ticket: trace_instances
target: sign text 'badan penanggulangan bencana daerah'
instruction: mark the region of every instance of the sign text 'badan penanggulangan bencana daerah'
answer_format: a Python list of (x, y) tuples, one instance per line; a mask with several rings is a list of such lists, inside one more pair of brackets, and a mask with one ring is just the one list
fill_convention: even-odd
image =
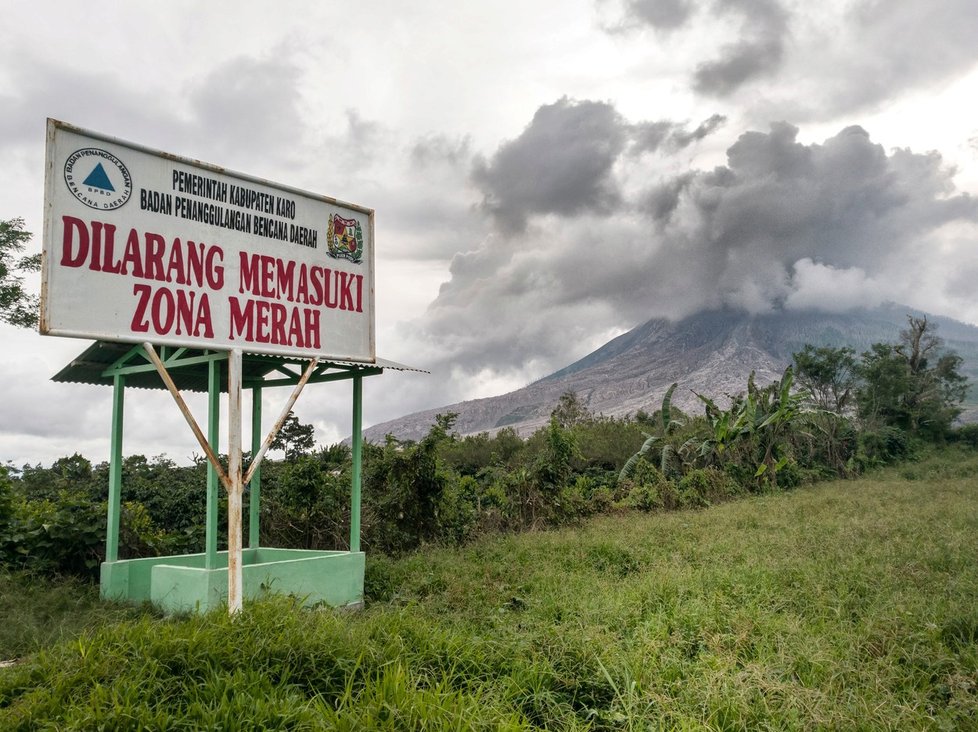
[(48, 334), (212, 348), (240, 348), (247, 351), (365, 361), (374, 361), (373, 211), (89, 133), (49, 119), (41, 331)]

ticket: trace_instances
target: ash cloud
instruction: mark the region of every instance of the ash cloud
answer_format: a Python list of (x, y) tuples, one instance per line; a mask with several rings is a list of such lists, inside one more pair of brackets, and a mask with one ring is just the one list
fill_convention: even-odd
[(612, 166), (625, 145), (624, 125), (616, 110), (607, 102), (573, 101), (565, 97), (552, 104), (540, 107), (529, 125), (519, 137), (503, 144), (489, 160), (479, 160), (472, 173), (473, 181), (485, 192), (483, 206), (506, 233), (518, 233), (525, 229), (529, 216), (533, 214), (571, 215), (583, 212), (605, 213), (614, 210), (620, 204), (620, 193), (612, 175)]
[[(636, 130), (609, 108), (600, 113), (624, 131), (614, 132), (596, 177), (588, 156), (582, 156), (583, 178), (617, 191), (619, 202), (613, 216), (599, 206), (559, 205), (553, 202), (554, 187), (539, 193), (530, 190), (528, 205), (507, 198), (516, 212), (487, 209), (496, 233), (452, 261), (451, 276), (427, 311), (425, 322), (414, 324), (414, 337), (433, 358), (434, 366), (470, 376), (509, 378), (513, 388), (569, 363), (613, 336), (652, 317), (681, 317), (701, 310), (725, 307), (760, 313), (780, 308), (840, 310), (894, 300), (913, 305), (935, 298), (948, 303), (954, 297), (947, 259), (964, 258), (969, 239), (962, 235), (956, 245), (943, 237), (948, 226), (976, 233), (978, 201), (955, 190), (952, 173), (938, 154), (884, 149), (861, 127), (850, 125), (817, 145), (799, 142), (797, 127), (780, 121), (765, 131), (746, 131), (728, 148), (726, 165), (662, 177), (654, 159), (633, 155), (621, 141)], [(503, 146), (492, 159), (495, 171), (510, 170), (503, 154), (518, 148), (522, 160), (542, 159), (558, 145), (554, 136), (527, 135)], [(574, 155), (564, 157), (563, 174), (574, 177)], [(638, 190), (624, 181), (647, 180)], [(562, 112), (571, 105), (563, 100), (555, 107)], [(581, 193), (573, 201), (591, 200)]]
[(734, 40), (721, 44), (715, 56), (699, 62), (692, 76), (692, 87), (701, 94), (718, 97), (726, 97), (753, 80), (775, 74), (781, 67), (785, 53), (785, 45), (789, 30), (789, 14), (778, 0), (716, 0), (711, 3), (694, 3), (687, 0), (630, 0), (624, 4), (622, 22), (616, 27), (617, 31), (645, 27), (668, 33), (696, 26), (698, 9), (732, 27)]
[(637, 154), (662, 150), (669, 152), (676, 152), (704, 139), (716, 131), (726, 123), (727, 117), (721, 114), (714, 114), (690, 131), (685, 124), (664, 120), (639, 123), (628, 128), (631, 139), (630, 152)]
[(783, 57), (783, 45), (780, 38), (773, 37), (757, 41), (742, 41), (725, 47), (720, 58), (700, 64), (694, 75), (694, 87), (699, 93), (721, 97), (727, 96), (749, 81), (761, 76), (773, 74), (780, 65)]
[(645, 24), (661, 31), (670, 31), (681, 27), (686, 24), (695, 9), (691, 0), (629, 0), (626, 5), (626, 17), (632, 24)]
[(728, 0), (714, 5), (715, 11), (724, 16), (737, 15), (741, 16), (740, 40), (722, 47), (718, 58), (700, 64), (693, 77), (694, 87), (699, 93), (721, 97), (727, 96), (748, 82), (760, 77), (772, 75), (780, 68), (784, 55), (784, 46), (788, 28), (788, 14), (776, 0)]
[(885, 284), (867, 275), (863, 269), (856, 267), (846, 269), (823, 264), (806, 257), (794, 264), (790, 291), (784, 303), (786, 309), (801, 310), (818, 310), (826, 312), (840, 313), (859, 308), (872, 308), (881, 305), (886, 299), (886, 289)]
[[(482, 207), (504, 236), (524, 234), (531, 219), (541, 216), (567, 217), (593, 215), (606, 216), (621, 210), (624, 199), (614, 168), (626, 151), (632, 156), (660, 151), (675, 152), (702, 140), (726, 123), (725, 115), (714, 114), (691, 130), (686, 123), (662, 120), (629, 124), (609, 103), (571, 100), (565, 97), (552, 104), (540, 106), (530, 123), (518, 137), (504, 143), (488, 159), (476, 157), (470, 179), (483, 194)], [(423, 167), (431, 158), (457, 160), (461, 153), (446, 146), (446, 141), (436, 139), (417, 143), (411, 155)]]
[[(797, 142), (797, 127), (777, 122), (766, 132), (746, 132), (728, 149), (727, 165), (708, 172), (699, 172), (681, 182), (674, 206), (660, 206), (657, 211), (664, 253), (681, 256), (689, 266), (682, 271), (667, 268), (668, 278), (683, 280), (709, 295), (689, 307), (737, 306), (756, 311), (782, 306), (801, 281), (790, 278), (796, 263), (807, 258), (843, 270), (858, 269), (868, 276), (895, 275), (891, 287), (897, 290), (915, 268), (928, 266), (919, 260), (942, 225), (960, 221), (975, 222), (978, 217), (978, 201), (965, 194), (954, 195), (951, 174), (937, 153), (917, 154), (905, 149), (887, 153), (860, 127), (848, 127), (821, 144), (807, 145)], [(652, 191), (652, 202), (663, 200), (661, 187)]]
[[(796, 120), (824, 120), (863, 110), (872, 110), (889, 100), (954, 79), (973, 69), (978, 61), (974, 51), (978, 43), (978, 17), (973, 0), (903, 0), (896, 2), (854, 0), (808, 13), (778, 0), (717, 0), (694, 3), (677, 0), (629, 0), (621, 5), (621, 21), (608, 29), (611, 33), (648, 28), (660, 34), (668, 34), (689, 61), (690, 87), (703, 96), (726, 100), (750, 87), (753, 96), (751, 104), (764, 120), (785, 114)], [(713, 44), (703, 43), (703, 37), (717, 37), (718, 30), (721, 38)]]

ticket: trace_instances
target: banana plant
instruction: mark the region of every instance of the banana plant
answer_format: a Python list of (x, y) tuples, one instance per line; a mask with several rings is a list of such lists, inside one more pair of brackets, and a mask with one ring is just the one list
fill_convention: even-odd
[[(664, 437), (672, 434), (682, 423), (672, 418), (672, 410), (671, 403), (674, 391), (678, 387), (675, 381), (667, 390), (663, 398), (660, 413), (661, 424)], [(639, 460), (648, 454), (655, 444), (663, 439), (663, 437), (642, 432), (646, 440), (638, 451), (627, 460), (618, 476), (618, 482), (625, 480), (633, 471)], [(670, 457), (674, 452), (670, 444), (664, 443), (660, 455), (660, 469), (665, 475)]]
[(666, 435), (672, 434), (678, 427), (682, 426), (682, 422), (672, 419), (672, 409), (671, 404), (674, 391), (677, 387), (677, 383), (673, 382), (664, 395), (660, 411), (663, 433)]
[(746, 394), (735, 398), (728, 410), (721, 410), (712, 399), (701, 394), (695, 394), (705, 405), (707, 419), (712, 433), (700, 443), (699, 456), (704, 463), (714, 463), (735, 444), (744, 441), (762, 448), (763, 456), (756, 467), (754, 478), (765, 476), (776, 485), (776, 475), (788, 462), (787, 456), (776, 457), (788, 431), (803, 411), (805, 399), (803, 393), (792, 394), (793, 372), (790, 366), (784, 372), (780, 381), (762, 389), (757, 387), (753, 371), (749, 376)]
[(756, 415), (756, 400), (749, 390), (746, 398), (735, 398), (729, 410), (721, 410), (713, 400), (704, 395), (694, 392), (697, 397), (705, 404), (707, 419), (710, 425), (712, 434), (701, 442), (700, 453), (701, 458), (709, 459), (711, 455), (721, 455), (735, 442), (752, 431)]
[(755, 478), (767, 474), (775, 486), (777, 472), (787, 464), (788, 456), (782, 456), (776, 459), (775, 454), (781, 446), (788, 431), (805, 409), (806, 395), (800, 392), (792, 394), (791, 389), (793, 382), (793, 369), (788, 365), (777, 387), (777, 401), (770, 409), (766, 417), (758, 426), (756, 431), (760, 435), (764, 449), (764, 456), (755, 473)]
[(651, 435), (645, 432), (641, 432), (646, 439), (640, 449), (627, 460), (620, 472), (618, 478), (619, 483), (625, 480), (633, 471), (639, 460), (648, 454), (654, 444), (661, 439), (659, 436)]

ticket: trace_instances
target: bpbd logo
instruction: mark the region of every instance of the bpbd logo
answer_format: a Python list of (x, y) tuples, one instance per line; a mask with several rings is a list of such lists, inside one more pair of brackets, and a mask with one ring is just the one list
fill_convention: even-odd
[(132, 179), (127, 167), (119, 158), (105, 150), (98, 148), (82, 148), (69, 155), (64, 167), (64, 177), (68, 188), (75, 197), (85, 205), (98, 210), (113, 210), (122, 207), (132, 195)]

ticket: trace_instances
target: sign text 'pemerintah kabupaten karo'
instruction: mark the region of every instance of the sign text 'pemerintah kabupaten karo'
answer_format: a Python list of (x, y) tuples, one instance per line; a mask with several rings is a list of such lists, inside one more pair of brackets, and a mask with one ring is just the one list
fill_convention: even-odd
[(46, 184), (41, 330), (44, 334), (158, 344), (374, 362), (374, 211), (148, 149), (48, 120), (47, 131)]

